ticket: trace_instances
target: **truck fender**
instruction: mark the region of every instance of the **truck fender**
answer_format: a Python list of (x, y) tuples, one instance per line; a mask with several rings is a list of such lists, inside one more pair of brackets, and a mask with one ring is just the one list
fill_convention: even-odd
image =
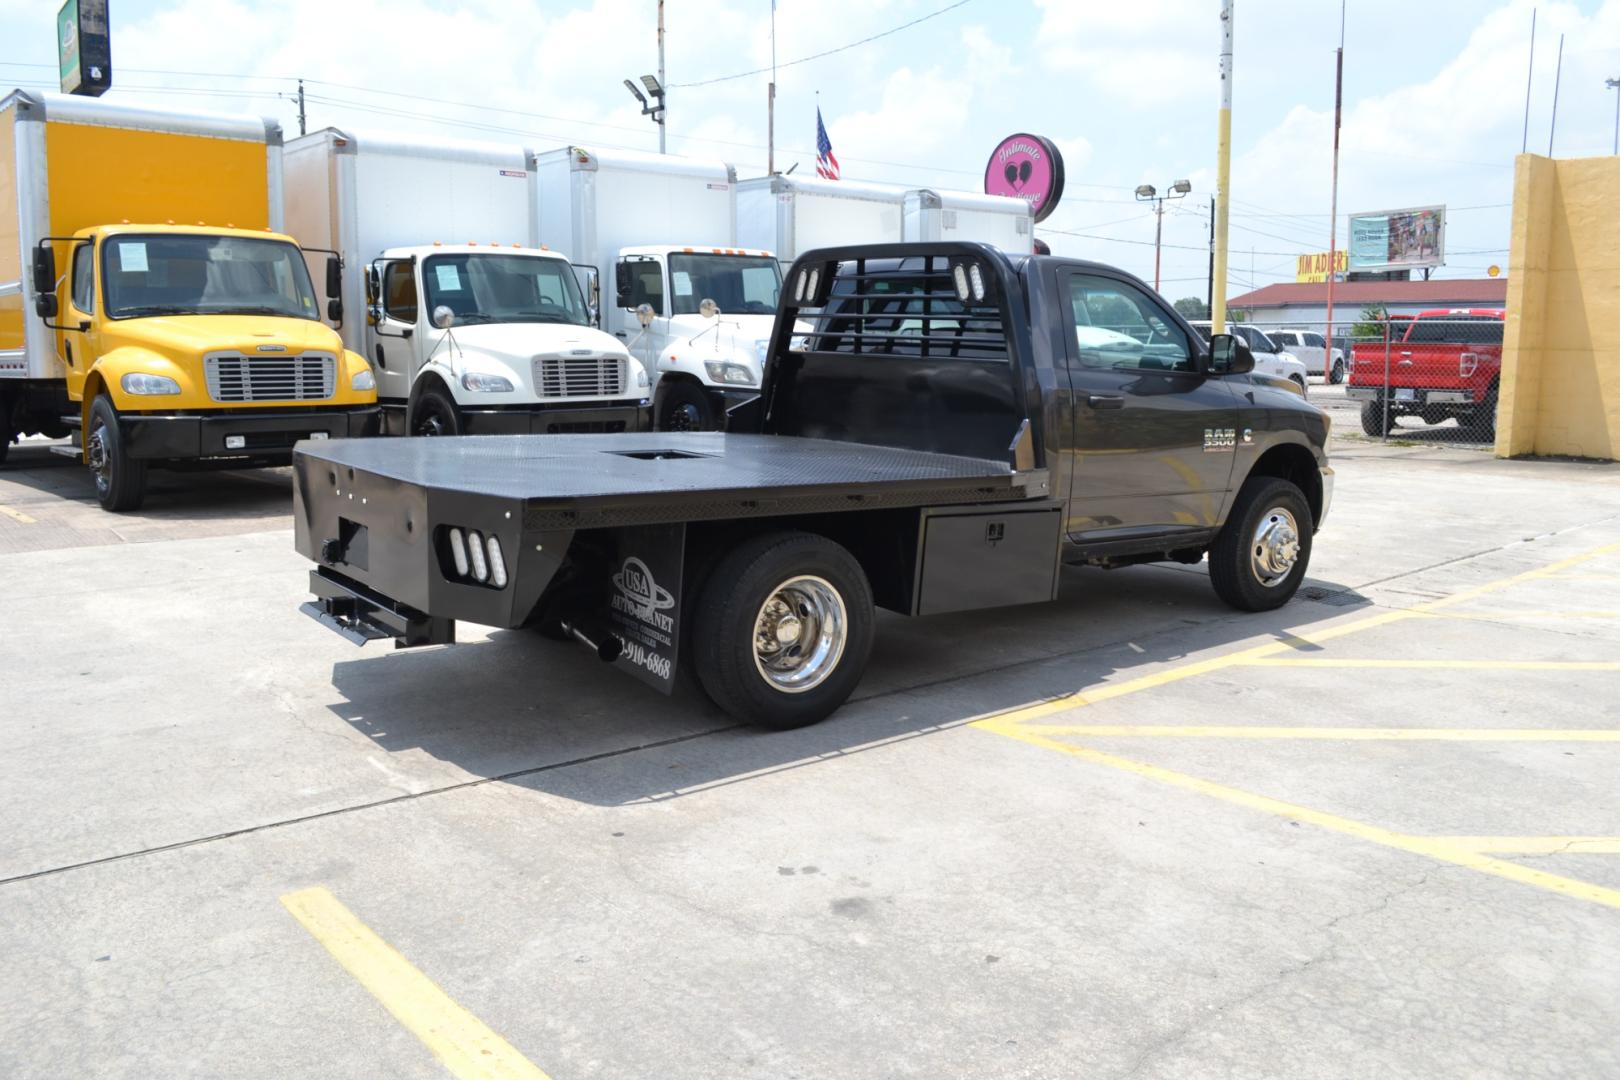
[[(1247, 462), (1235, 463), (1233, 479), (1222, 506), (1220, 520), (1223, 527), (1241, 488), (1253, 476), (1266, 476), (1287, 479), (1301, 489), (1311, 510), (1314, 523), (1319, 524), (1323, 515), (1323, 495), (1321, 469), (1326, 463), (1325, 455), (1316, 449), (1301, 431), (1287, 429), (1266, 434), (1263, 440), (1254, 446)], [(1242, 476), (1236, 475), (1239, 468), (1243, 469)]]
[[(210, 401), (205, 382), (168, 358), (150, 350), (132, 345), (115, 349), (96, 358), (89, 367), (81, 399), (81, 416), (87, 427), (90, 409), (97, 394), (106, 393), (118, 411), (194, 408), (206, 406)], [(131, 373), (144, 373), (172, 378), (181, 388), (177, 395), (132, 395), (125, 392), (122, 383), (123, 376)]]

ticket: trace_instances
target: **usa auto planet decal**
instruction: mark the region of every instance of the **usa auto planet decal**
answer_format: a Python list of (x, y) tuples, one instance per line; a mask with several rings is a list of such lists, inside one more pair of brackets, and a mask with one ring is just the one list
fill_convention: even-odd
[(672, 690), (678, 653), (679, 595), (685, 529), (679, 526), (663, 526), (629, 531), (620, 547), (620, 566), (611, 576), (609, 620), (623, 647), (615, 665), (667, 693)]

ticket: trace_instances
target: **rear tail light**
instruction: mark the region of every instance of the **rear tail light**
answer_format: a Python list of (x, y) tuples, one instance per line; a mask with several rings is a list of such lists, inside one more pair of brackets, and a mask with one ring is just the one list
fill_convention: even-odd
[(497, 588), (505, 588), (508, 579), (501, 546), (497, 537), (491, 535), (487, 541), (487, 549), (490, 572), (490, 582)]
[(469, 531), (468, 536), (472, 575), (479, 582), (488, 581), (489, 572), (484, 545), (484, 539), (478, 531)]
[(495, 535), (461, 527), (440, 527), (438, 549), (440, 564), (445, 577), (466, 584), (475, 584), (503, 590), (509, 583), (510, 574), (506, 564), (503, 546)]
[(1479, 358), (1477, 354), (1465, 352), (1461, 354), (1459, 361), (1459, 373), (1460, 377), (1466, 378), (1474, 374), (1478, 367)]
[(464, 537), (461, 529), (453, 528), (449, 530), (448, 537), (456, 573), (461, 576), (466, 576), (469, 569), (468, 554)]

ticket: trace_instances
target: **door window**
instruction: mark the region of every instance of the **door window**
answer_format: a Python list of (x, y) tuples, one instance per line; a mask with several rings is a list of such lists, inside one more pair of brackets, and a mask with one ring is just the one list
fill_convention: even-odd
[(628, 260), (630, 287), (627, 307), (634, 309), (642, 303), (649, 303), (657, 315), (664, 315), (662, 280), (662, 263), (652, 259)]
[(75, 246), (72, 267), (71, 303), (79, 311), (86, 314), (94, 314), (93, 263), (93, 247), (90, 243)]
[(1323, 335), (1315, 333), (1307, 333), (1305, 336), (1305, 341), (1307, 345), (1317, 348), (1325, 348), (1325, 340)]
[(401, 261), (388, 263), (385, 268), (383, 281), (384, 311), (390, 318), (414, 325), (418, 318), (418, 301), (413, 266), (410, 262)]
[(1197, 370), (1187, 336), (1148, 295), (1125, 282), (1077, 273), (1069, 278), (1071, 311), (1081, 367), (1100, 369), (1136, 369), (1185, 372)]

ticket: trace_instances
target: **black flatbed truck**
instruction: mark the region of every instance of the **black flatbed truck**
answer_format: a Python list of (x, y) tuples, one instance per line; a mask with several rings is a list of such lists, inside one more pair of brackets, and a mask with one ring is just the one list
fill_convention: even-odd
[(1052, 257), (1011, 257), (982, 244), (867, 245), (806, 252), (787, 274), (760, 398), (732, 413), (727, 433), (521, 436), (300, 443), (294, 456), (296, 548), (315, 563), (306, 612), (355, 642), (392, 638), (400, 647), (454, 642), (456, 620), (567, 637), (667, 694), (685, 669), (719, 706), (744, 721), (786, 728), (823, 719), (852, 693), (871, 651), (875, 606), (914, 616), (1053, 600), (1062, 563), (1210, 562), (1212, 585), (1234, 607), (1265, 611), (1287, 602), (1299, 585), (1331, 497), (1326, 417), (1285, 382), (1254, 373), (1246, 346), (1225, 334), (1207, 344), (1139, 280), (1108, 266)]

